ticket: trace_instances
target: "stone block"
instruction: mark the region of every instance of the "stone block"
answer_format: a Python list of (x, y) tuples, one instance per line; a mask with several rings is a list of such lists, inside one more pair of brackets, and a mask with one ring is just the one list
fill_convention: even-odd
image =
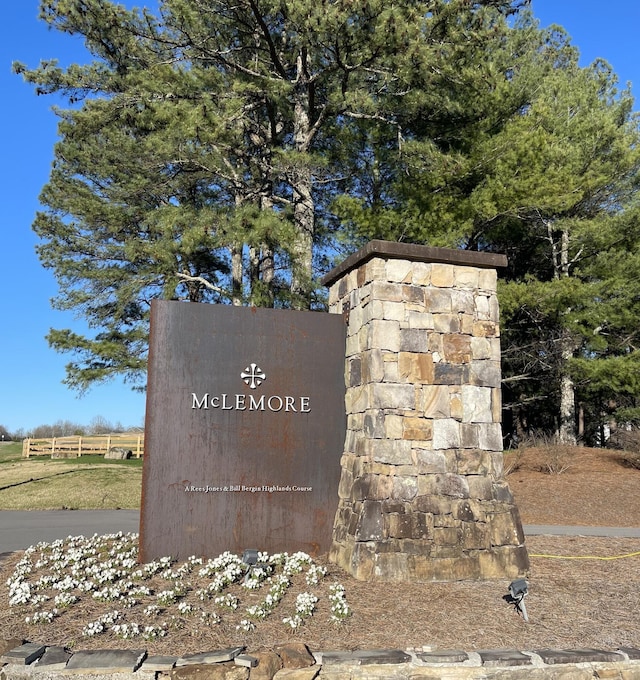
[[(46, 647), (40, 644), (31, 642), (25, 642), (3, 652), (0, 663), (20, 665), (29, 665), (41, 657), (45, 653)], [(15, 640), (10, 641), (15, 643)]]
[(433, 330), (434, 326), (433, 316), (431, 313), (415, 311), (408, 311), (407, 316), (408, 327), (414, 329), (422, 329)]
[(371, 296), (372, 300), (377, 300), (395, 302), (401, 302), (403, 298), (402, 295), (402, 285), (398, 283), (390, 283), (382, 281), (378, 281), (374, 280), (371, 285)]
[(424, 418), (412, 417), (404, 417), (402, 438), (406, 440), (419, 441), (428, 441), (432, 439), (433, 433), (432, 421)]
[(400, 322), (405, 321), (406, 315), (405, 303), (397, 302), (383, 301), (382, 306), (383, 320), (391, 320)]
[(481, 658), (483, 666), (503, 667), (531, 665), (532, 661), (531, 657), (515, 649), (497, 649), (493, 650), (479, 650), (478, 653)]
[(434, 494), (437, 487), (435, 483), (435, 477), (430, 475), (434, 482), (427, 490), (420, 484), (421, 478), (419, 478), (419, 492), (430, 491), (430, 493), (417, 496), (414, 502), (415, 509), (419, 512), (425, 513), (431, 515), (444, 515), (452, 512), (454, 501), (450, 498)]
[(493, 485), (493, 496), (496, 501), (506, 503), (511, 505), (514, 501), (513, 495), (507, 483), (505, 482), (498, 482)]
[(455, 289), (451, 291), (451, 311), (455, 313), (465, 314), (471, 316), (475, 315), (475, 297), (472, 291), (465, 290), (459, 290)]
[(360, 343), (360, 339), (358, 335), (351, 334), (351, 335), (348, 334), (346, 341), (345, 350), (345, 354), (346, 358), (358, 355), (361, 350)]
[(380, 501), (364, 501), (355, 534), (356, 541), (379, 541), (385, 539), (384, 530), (384, 521), (382, 511), (382, 506)]
[(479, 275), (478, 280), (478, 289), (491, 293), (496, 291), (497, 287), (497, 270), (493, 269), (481, 269), (477, 271)]
[(425, 416), (429, 418), (450, 418), (450, 406), (449, 387), (446, 385), (423, 386), (422, 393), (422, 408)]
[(471, 498), (481, 500), (493, 500), (493, 485), (491, 479), (483, 475), (468, 475), (464, 477), (466, 481), (469, 493), (467, 494)]
[(492, 388), (491, 395), (491, 406), (492, 418), (493, 422), (500, 423), (502, 420), (502, 390), (499, 388)]
[[(404, 664), (411, 662), (411, 658), (407, 653), (397, 649), (381, 649), (379, 650), (347, 651), (340, 651), (322, 652), (322, 663), (323, 667), (330, 667), (338, 665), (342, 666), (381, 665)], [(345, 679), (349, 676), (349, 672), (345, 670), (344, 675)]]
[(525, 576), (528, 572), (530, 567), (528, 556), (525, 546), (508, 546), (493, 548), (489, 550), (479, 551), (477, 555), (479, 562), (481, 577), (485, 579), (489, 579), (504, 578), (513, 579)]
[(475, 310), (476, 318), (481, 321), (484, 320), (490, 320), (490, 314), (489, 297), (483, 295), (479, 295), (475, 297)]
[(75, 652), (69, 660), (65, 669), (65, 673), (93, 674), (98, 673), (102, 674), (135, 672), (139, 667), (146, 656), (146, 650), (119, 650), (99, 650), (80, 650)]
[(432, 264), (424, 262), (414, 262), (412, 266), (412, 284), (420, 286), (428, 286), (431, 281)]
[[(47, 646), (45, 651), (38, 661), (36, 667), (38, 670), (51, 671), (64, 670), (68, 661), (73, 654), (61, 646)], [(147, 657), (141, 670), (146, 671), (151, 671), (155, 670), (147, 665), (147, 662), (154, 657)], [(171, 661), (167, 661), (162, 670), (169, 670), (172, 666)], [(176, 657), (166, 657), (175, 663)]]
[(346, 412), (349, 416), (350, 414), (363, 412), (370, 406), (370, 388), (366, 385), (355, 387), (347, 388), (345, 394), (345, 406)]
[(377, 476), (369, 473), (370, 474), (365, 474), (352, 481), (350, 492), (349, 496), (344, 496), (356, 501), (358, 500), (362, 501), (375, 498), (375, 485), (377, 480)]
[(412, 538), (412, 524), (410, 515), (404, 514), (391, 513), (385, 516), (388, 527), (388, 534), (390, 538)]
[(353, 498), (353, 485), (354, 481), (352, 473), (347, 469), (343, 467), (341, 471), (341, 476), (338, 488), (338, 497), (342, 499), (347, 498)]
[(457, 528), (449, 527), (438, 527), (433, 530), (434, 545), (439, 546), (458, 546), (460, 543), (460, 532)]
[(434, 544), (430, 555), (435, 559), (452, 558), (459, 559), (462, 555), (462, 547), (456, 543), (446, 544), (439, 544), (434, 541)]
[(445, 473), (447, 470), (445, 454), (441, 451), (436, 451), (413, 447), (413, 454), (415, 459), (416, 469), (419, 474), (432, 473)]
[(405, 553), (394, 552), (392, 553), (383, 553), (376, 555), (374, 562), (374, 579), (384, 581), (406, 581), (408, 571), (407, 567), (408, 557)]
[(176, 660), (175, 668), (194, 665), (222, 663), (233, 660), (236, 656), (244, 651), (245, 647), (232, 647), (213, 651), (189, 654), (181, 657)]
[(433, 450), (458, 448), (461, 444), (460, 429), (460, 424), (452, 418), (433, 419)]
[(500, 315), (499, 308), (499, 303), (498, 299), (496, 295), (492, 295), (489, 299), (489, 319), (497, 323), (499, 322)]
[(306, 668), (315, 665), (315, 659), (305, 644), (300, 642), (288, 642), (287, 644), (274, 645), (274, 651), (281, 659), (283, 668), (291, 669)]
[(471, 353), (473, 361), (492, 359), (492, 347), (489, 339), (485, 337), (471, 337), (470, 341), (471, 345)]
[(468, 375), (468, 366), (464, 365), (455, 365), (447, 363), (434, 363), (434, 384), (439, 385), (461, 385), (465, 382)]
[(297, 669), (281, 669), (273, 676), (273, 680), (314, 680), (319, 674), (321, 669), (320, 666), (314, 666), (312, 667)]
[(479, 446), (478, 430), (475, 423), (462, 423), (461, 424), (461, 447), (466, 450), (471, 449), (475, 449)]
[(457, 314), (441, 313), (433, 313), (434, 325), (434, 330), (437, 332), (447, 334), (456, 333), (460, 332), (460, 321)]
[(465, 523), (474, 522), (476, 518), (473, 505), (469, 499), (463, 499), (452, 503), (452, 514), (455, 519)]
[(426, 582), (445, 582), (465, 580), (474, 580), (480, 578), (481, 572), (479, 561), (476, 555), (460, 557), (435, 559), (430, 557), (414, 556), (409, 556), (409, 567), (416, 580)]
[(384, 436), (389, 439), (403, 439), (403, 433), (404, 417), (399, 415), (391, 414), (386, 414), (384, 418)]
[(411, 449), (411, 442), (408, 440), (396, 440), (378, 439), (369, 441), (368, 450), (373, 461), (391, 465), (411, 465), (413, 461)]
[(434, 362), (438, 361), (442, 361), (443, 355), (443, 334), (437, 333), (435, 331), (428, 334), (428, 351), (434, 355)]
[(487, 360), (481, 361), (472, 361), (469, 367), (468, 378), (467, 382), (473, 386), (479, 386), (499, 388), (501, 383), (501, 370), (499, 362)]
[(417, 658), (425, 664), (459, 664), (467, 661), (469, 657), (466, 652), (457, 650), (439, 650), (431, 652), (420, 652), (416, 654)]
[(393, 499), (388, 499), (383, 502), (382, 507), (382, 511), (384, 515), (391, 514), (391, 513), (406, 514), (407, 512), (407, 507), (404, 501)]
[(415, 410), (415, 390), (413, 385), (377, 383), (372, 385), (371, 399), (370, 406), (373, 408), (396, 409)]
[[(356, 333), (360, 329), (364, 322), (364, 318), (365, 314), (363, 308), (360, 306), (355, 306), (354, 307), (352, 303), (349, 313), (348, 324), (348, 331), (352, 334)], [(354, 295), (352, 292), (352, 297)]]
[[(425, 539), (432, 539), (433, 531), (433, 518), (425, 513), (414, 512), (409, 515), (411, 519), (412, 527), (412, 538), (420, 542), (412, 544), (416, 550), (415, 554), (424, 543)], [(409, 552), (409, 548), (405, 547), (405, 552)]]
[(458, 473), (464, 475), (475, 475), (488, 476), (493, 472), (494, 464), (491, 451), (489, 452), (475, 448), (468, 448), (470, 449), (458, 450), (456, 453)]
[(371, 348), (386, 350), (397, 352), (400, 350), (400, 329), (399, 322), (386, 320), (372, 320), (369, 325)]
[(400, 330), (400, 353), (423, 353), (428, 351), (428, 331), (424, 329), (418, 329), (404, 328)]
[(171, 680), (248, 680), (250, 669), (236, 665), (232, 663), (219, 663), (215, 664), (201, 664), (177, 667), (173, 668), (167, 675)]
[(477, 423), (478, 433), (478, 448), (481, 449), (491, 451), (502, 451), (503, 447), (502, 438), (502, 431), (500, 423)]
[(477, 268), (469, 266), (454, 266), (454, 287), (472, 290), (478, 288), (479, 282), (479, 276), (480, 270)]
[(480, 387), (473, 385), (462, 385), (461, 389), (462, 403), (462, 419), (463, 423), (493, 423), (492, 393), (492, 389), (488, 387)]
[(466, 335), (472, 336), (473, 332), (473, 325), (476, 321), (474, 316), (467, 314), (459, 314), (460, 332)]
[(418, 492), (418, 484), (416, 476), (395, 476), (391, 478), (392, 482), (391, 498), (406, 501), (412, 501), (416, 496)]
[(437, 491), (440, 495), (449, 496), (456, 498), (464, 498), (475, 497), (471, 492), (469, 480), (470, 478), (451, 473), (435, 474)]
[(362, 382), (362, 361), (360, 356), (355, 356), (347, 360), (347, 367), (348, 365), (347, 374), (348, 378), (346, 384), (351, 387), (359, 386)]
[[(625, 660), (623, 656), (619, 653), (591, 648), (580, 648), (578, 649), (567, 649), (563, 650), (551, 649), (538, 649), (534, 650), (542, 659), (544, 663), (552, 665), (559, 664), (572, 664), (585, 663), (620, 662)], [(598, 671), (597, 677), (602, 677)], [(611, 677), (619, 677), (617, 675)]]
[(385, 413), (381, 410), (377, 410), (375, 411), (369, 411), (364, 413), (363, 428), (364, 435), (368, 438), (384, 438), (386, 434), (385, 421)]
[(454, 284), (454, 266), (449, 264), (439, 263), (433, 263), (431, 273), (431, 285), (441, 288), (452, 288)]
[(361, 356), (362, 362), (361, 370), (362, 372), (362, 383), (377, 383), (382, 381), (384, 374), (384, 360), (382, 350), (375, 348), (363, 352)]
[(490, 548), (490, 544), (489, 531), (487, 525), (476, 521), (470, 522), (462, 522), (462, 528), (461, 543), (465, 551), (476, 550), (485, 550)]
[(365, 265), (365, 278), (367, 282), (381, 281), (386, 278), (386, 259), (379, 257), (374, 257), (367, 261)]
[(499, 327), (496, 322), (485, 320), (478, 320), (473, 324), (472, 333), (474, 337), (499, 337)]
[(257, 666), (250, 671), (250, 680), (272, 680), (277, 671), (279, 671), (282, 667), (282, 661), (280, 658), (274, 651), (269, 650), (265, 651), (253, 652), (253, 654), (258, 660)]
[(506, 546), (521, 545), (524, 541), (524, 536), (519, 514), (514, 505), (506, 512), (496, 513), (488, 518), (489, 532), (490, 541), (492, 546)]
[(459, 334), (452, 334), (443, 336), (443, 355), (446, 362), (452, 364), (463, 364), (470, 363), (472, 359), (471, 340), (470, 336)]
[(390, 360), (386, 359), (384, 365), (384, 379), (383, 379), (385, 383), (396, 383), (400, 382), (397, 359), (395, 361), (396, 355), (393, 355), (394, 360)]
[(435, 288), (431, 287), (424, 290), (424, 303), (426, 311), (427, 311), (433, 314), (452, 314), (452, 299), (451, 292), (445, 289)]
[(386, 277), (387, 281), (392, 282), (406, 283), (412, 281), (412, 276), (413, 272), (412, 267), (412, 262), (400, 259), (389, 259), (386, 263)]

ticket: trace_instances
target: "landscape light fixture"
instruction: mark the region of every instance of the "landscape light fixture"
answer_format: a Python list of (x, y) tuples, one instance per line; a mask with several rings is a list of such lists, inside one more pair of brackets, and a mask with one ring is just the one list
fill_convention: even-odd
[(524, 621), (528, 623), (528, 617), (525, 604), (524, 603), (524, 599), (528, 594), (528, 582), (524, 579), (518, 579), (512, 582), (509, 586), (509, 593), (512, 601), (514, 602), (516, 609), (522, 613)]
[(257, 564), (258, 560), (259, 551), (254, 549), (244, 549), (242, 557), (242, 562), (247, 565), (252, 566)]

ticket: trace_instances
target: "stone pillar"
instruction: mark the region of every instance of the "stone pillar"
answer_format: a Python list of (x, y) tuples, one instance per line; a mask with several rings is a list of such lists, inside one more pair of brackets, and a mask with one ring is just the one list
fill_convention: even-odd
[(468, 579), (513, 578), (525, 575), (529, 567), (520, 518), (503, 473), (501, 418), (501, 371), (496, 267), (507, 265), (505, 256), (377, 241), (371, 242), (327, 275), (323, 281), (329, 288), (330, 312), (345, 315), (348, 321), (345, 368), (347, 429), (330, 559), (358, 579), (386, 581), (450, 581)]

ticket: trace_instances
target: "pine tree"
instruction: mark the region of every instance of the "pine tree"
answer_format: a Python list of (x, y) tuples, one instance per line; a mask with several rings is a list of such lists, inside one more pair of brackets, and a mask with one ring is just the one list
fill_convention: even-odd
[[(335, 224), (329, 209), (333, 198), (347, 187), (347, 179), (374, 151), (368, 129), (379, 122), (382, 136), (401, 147), (405, 120), (433, 109), (436, 129), (449, 114), (449, 92), (459, 75), (451, 54), (459, 57), (492, 39), (493, 25), (473, 18), (490, 11), (495, 18), (515, 10), (512, 0), (435, 0), (389, 3), (379, 0), (305, 2), (294, 0), (163, 0), (158, 16), (147, 10), (128, 10), (107, 0), (42, 0), (41, 17), (55, 29), (82, 36), (95, 61), (62, 69), (52, 60), (32, 70), (18, 63), (14, 68), (41, 93), (66, 94), (72, 107), (59, 111), (61, 136), (50, 181), (42, 192), (43, 209), (36, 221), (41, 261), (53, 270), (61, 286), (56, 305), (82, 314), (96, 334), (91, 338), (66, 330), (53, 330), (48, 339), (56, 349), (74, 354), (66, 382), (80, 389), (118, 373), (133, 381), (144, 376), (149, 301), (155, 297), (306, 308), (314, 304), (314, 265)], [(471, 78), (474, 65), (467, 65), (463, 86)], [(422, 90), (437, 85), (442, 92)]]
[[(573, 444), (577, 439), (578, 405), (593, 418), (592, 431), (615, 410), (618, 419), (636, 417), (638, 358), (635, 348), (639, 307), (633, 290), (639, 239), (636, 196), (640, 168), (638, 119), (629, 90), (619, 91), (612, 69), (601, 60), (586, 68), (578, 67), (578, 52), (560, 28), (541, 31), (529, 13), (513, 27), (487, 9), (473, 18), (495, 28), (496, 39), (491, 53), (466, 51), (469, 67), (484, 77), (464, 83), (465, 68), (460, 68), (459, 89), (452, 87), (441, 101), (447, 120), (459, 109), (458, 123), (435, 133), (423, 114), (405, 123), (406, 142), (392, 159), (383, 140), (382, 153), (370, 157), (366, 168), (369, 181), (359, 197), (339, 198), (336, 207), (355, 237), (373, 237), (508, 253), (510, 265), (501, 289), (505, 401), (525, 427), (538, 427), (555, 433), (559, 441)], [(368, 134), (382, 135), (379, 126)]]

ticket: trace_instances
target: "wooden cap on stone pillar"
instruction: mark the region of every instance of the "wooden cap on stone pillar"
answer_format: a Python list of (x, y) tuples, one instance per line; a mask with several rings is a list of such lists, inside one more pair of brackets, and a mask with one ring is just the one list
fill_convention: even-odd
[(436, 581), (517, 577), (525, 574), (529, 567), (520, 518), (502, 471), (502, 456), (499, 317), (496, 268), (508, 264), (504, 255), (372, 241), (329, 273), (322, 282), (329, 286), (330, 311), (348, 316), (345, 376), (347, 429), (330, 559), (359, 579), (385, 581)]

